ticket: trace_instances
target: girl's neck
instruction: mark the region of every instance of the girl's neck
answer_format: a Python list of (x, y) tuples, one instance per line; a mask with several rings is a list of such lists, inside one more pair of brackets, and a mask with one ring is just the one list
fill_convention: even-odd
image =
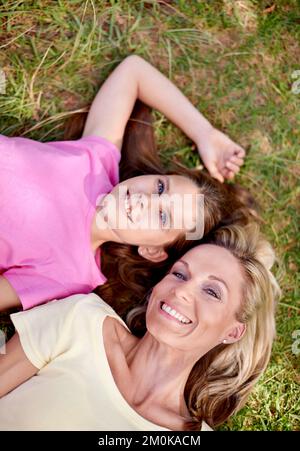
[(102, 217), (98, 215), (99, 207), (95, 211), (94, 216), (92, 220), (91, 231), (91, 247), (94, 253), (95, 253), (98, 248), (104, 243), (108, 241), (112, 241), (117, 242), (117, 237), (113, 231), (109, 228), (108, 228), (107, 224)]

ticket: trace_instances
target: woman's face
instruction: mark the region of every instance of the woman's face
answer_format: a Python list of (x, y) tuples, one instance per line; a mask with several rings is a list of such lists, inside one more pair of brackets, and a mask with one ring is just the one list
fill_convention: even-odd
[(196, 225), (203, 235), (201, 220), (201, 210), (199, 200), (200, 195), (199, 189), (193, 181), (186, 177), (173, 175), (146, 175), (129, 179), (115, 186), (109, 195), (105, 196), (101, 204), (102, 209), (101, 214), (105, 219), (110, 229), (112, 229), (121, 242), (134, 245), (162, 246), (176, 239), (181, 232), (193, 230)]
[(159, 341), (179, 350), (195, 353), (195, 359), (199, 353), (204, 354), (224, 340), (228, 343), (236, 341), (240, 338), (244, 331), (244, 325), (236, 320), (236, 313), (240, 306), (244, 279), (240, 265), (236, 258), (227, 249), (211, 244), (203, 244), (192, 249), (173, 265), (171, 271), (154, 288), (147, 307), (146, 320), (148, 332)]

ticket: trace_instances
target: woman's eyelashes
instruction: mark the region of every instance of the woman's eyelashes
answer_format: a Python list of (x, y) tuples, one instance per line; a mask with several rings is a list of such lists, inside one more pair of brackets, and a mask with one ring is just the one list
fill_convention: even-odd
[[(205, 294), (216, 299), (220, 301), (222, 300), (222, 295), (219, 289), (218, 289), (214, 287), (209, 287), (205, 286), (202, 290), (206, 293)], [(173, 275), (178, 279), (185, 281), (187, 280), (187, 276), (182, 272), (177, 270), (172, 270), (171, 273)]]
[(209, 294), (208, 295), (213, 297), (219, 300), (222, 300), (221, 293), (217, 289), (209, 287), (205, 287), (204, 289), (205, 293)]
[(173, 275), (177, 278), (183, 280), (187, 280), (185, 275), (182, 273), (178, 271), (174, 271), (176, 270), (172, 271), (172, 275)]

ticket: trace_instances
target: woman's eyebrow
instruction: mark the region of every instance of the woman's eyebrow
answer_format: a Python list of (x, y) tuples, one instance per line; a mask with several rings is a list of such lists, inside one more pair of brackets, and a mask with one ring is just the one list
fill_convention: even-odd
[(208, 278), (211, 280), (216, 280), (222, 283), (226, 288), (228, 292), (229, 290), (229, 288), (227, 284), (224, 280), (213, 275), (210, 275)]
[[(209, 278), (211, 280), (216, 280), (220, 282), (225, 285), (226, 288), (229, 292), (229, 288), (226, 282), (222, 279), (218, 277), (213, 275), (209, 275), (208, 279)], [(185, 261), (181, 259), (177, 261), (185, 265), (188, 270), (189, 270), (189, 264)]]
[(185, 261), (181, 259), (180, 259), (176, 262), (179, 262), (185, 265), (187, 269), (188, 271), (189, 269), (189, 264)]

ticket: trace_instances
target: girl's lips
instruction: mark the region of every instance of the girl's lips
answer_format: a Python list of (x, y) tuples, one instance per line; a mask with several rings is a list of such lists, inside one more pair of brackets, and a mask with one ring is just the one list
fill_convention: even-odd
[(132, 207), (131, 203), (130, 194), (129, 190), (127, 189), (126, 195), (124, 201), (125, 211), (128, 219), (133, 223), (133, 221), (131, 215)]

